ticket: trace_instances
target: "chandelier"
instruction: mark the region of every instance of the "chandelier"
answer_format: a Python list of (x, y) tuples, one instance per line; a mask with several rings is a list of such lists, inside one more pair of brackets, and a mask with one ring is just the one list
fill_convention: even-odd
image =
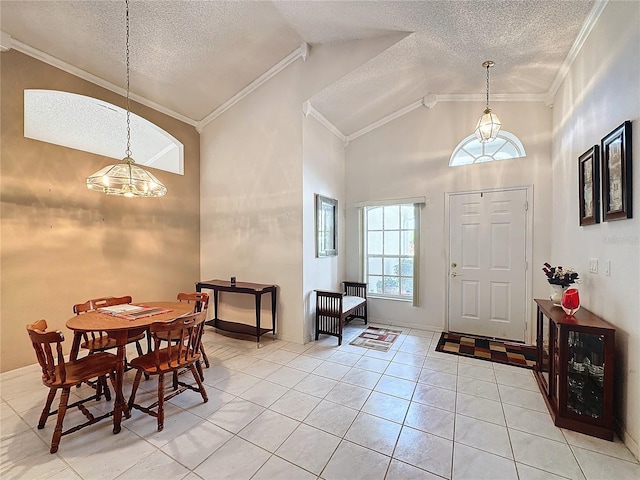
[(167, 193), (167, 188), (151, 173), (136, 165), (134, 160), (131, 156), (130, 133), (130, 58), (129, 39), (130, 35), (129, 22), (129, 0), (126, 0), (126, 110), (127, 144), (124, 158), (121, 163), (107, 166), (87, 178), (85, 183), (89, 189), (111, 195), (130, 197), (161, 197)]
[(492, 142), (497, 137), (501, 127), (501, 123), (497, 115), (490, 110), (489, 101), (489, 68), (496, 64), (492, 61), (485, 61), (482, 65), (486, 70), (486, 107), (481, 117), (478, 122), (474, 133), (475, 133), (478, 139), (482, 143)]

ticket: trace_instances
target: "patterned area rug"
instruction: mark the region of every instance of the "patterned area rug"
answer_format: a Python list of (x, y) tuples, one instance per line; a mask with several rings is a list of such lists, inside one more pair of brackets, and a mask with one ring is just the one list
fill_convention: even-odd
[(402, 332), (403, 331), (371, 327), (369, 327), (350, 342), (350, 345), (373, 349), (380, 351), (386, 352)]
[(527, 368), (532, 368), (536, 363), (536, 359), (537, 355), (535, 346), (527, 345), (511, 342), (507, 342), (481, 337), (443, 332), (436, 347), (436, 351), (458, 355), (477, 358), (489, 361), (512, 365)]

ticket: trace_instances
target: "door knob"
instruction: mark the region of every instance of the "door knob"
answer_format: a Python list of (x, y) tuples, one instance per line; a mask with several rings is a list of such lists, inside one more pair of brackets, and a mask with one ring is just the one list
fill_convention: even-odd
[(455, 268), (456, 266), (457, 268), (457, 263), (453, 262), (452, 264), (451, 262), (451, 267)]
[(456, 272), (452, 272), (451, 275), (452, 277), (456, 277), (457, 275), (457, 273)]

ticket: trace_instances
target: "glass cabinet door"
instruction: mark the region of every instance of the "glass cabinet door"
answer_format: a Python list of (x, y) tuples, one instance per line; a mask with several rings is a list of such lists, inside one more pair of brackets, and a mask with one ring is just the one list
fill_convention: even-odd
[(567, 405), (567, 410), (578, 415), (599, 419), (603, 416), (604, 404), (604, 336), (571, 330), (568, 332)]

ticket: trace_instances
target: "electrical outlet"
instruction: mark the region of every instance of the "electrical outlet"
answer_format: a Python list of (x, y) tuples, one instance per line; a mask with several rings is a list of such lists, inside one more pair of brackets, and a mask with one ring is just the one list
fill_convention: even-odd
[(605, 261), (604, 269), (605, 267), (604, 273), (606, 276), (610, 276), (611, 274), (611, 262), (610, 260), (606, 260), (608, 261)]
[(590, 259), (589, 260), (589, 273), (592, 273), (597, 274), (598, 272), (598, 259), (592, 258)]

